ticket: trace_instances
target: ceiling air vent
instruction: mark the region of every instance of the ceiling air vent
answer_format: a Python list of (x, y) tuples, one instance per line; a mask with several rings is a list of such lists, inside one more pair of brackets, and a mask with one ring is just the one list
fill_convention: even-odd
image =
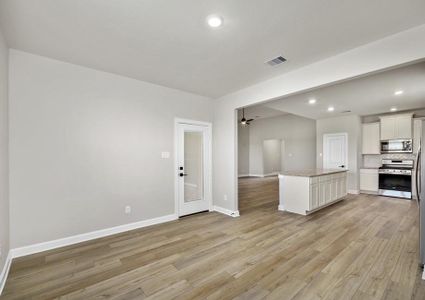
[(271, 66), (275, 66), (281, 64), (287, 60), (284, 57), (280, 56), (279, 56), (271, 60), (266, 62), (266, 64), (270, 65)]

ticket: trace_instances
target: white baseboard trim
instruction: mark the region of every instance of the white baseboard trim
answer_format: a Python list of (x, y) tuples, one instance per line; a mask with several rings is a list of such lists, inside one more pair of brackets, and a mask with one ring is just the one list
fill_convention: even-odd
[(352, 194), (357, 195), (360, 193), (359, 190), (358, 190), (350, 189), (352, 190), (348, 190), (348, 194)]
[(233, 217), (239, 217), (240, 215), (238, 210), (236, 211), (232, 211), (225, 208), (220, 207), (218, 206), (214, 206), (213, 209), (214, 211)]
[(422, 280), (425, 280), (425, 268), (424, 268), (422, 276)]
[(285, 211), (284, 206), (279, 204), (278, 206), (278, 210), (281, 211)]
[(0, 274), (0, 295), (2, 294), (7, 278), (10, 268), (12, 261), (12, 255), (11, 251), (9, 251), (5, 264)]
[(177, 215), (174, 214), (141, 221), (122, 225), (81, 234), (64, 238), (41, 243), (26, 246), (18, 248), (11, 249), (11, 254), (12, 258), (20, 257), (33, 254), (58, 248), (87, 241), (112, 235), (128, 231), (171, 221), (178, 219)]
[(279, 172), (274, 172), (272, 173), (268, 173), (263, 175), (263, 177), (278, 176), (279, 174)]
[(373, 191), (361, 190), (359, 192), (360, 194), (364, 194), (377, 195), (378, 195), (378, 192)]
[(238, 178), (249, 177), (250, 177), (250, 174), (240, 174), (239, 173)]

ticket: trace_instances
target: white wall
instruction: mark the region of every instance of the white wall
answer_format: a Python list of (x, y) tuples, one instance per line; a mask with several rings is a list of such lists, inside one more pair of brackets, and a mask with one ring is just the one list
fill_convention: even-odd
[(0, 260), (0, 274), (4, 266), (6, 257), (7, 257), (9, 249), (9, 178), (9, 169), (8, 146), (9, 145), (8, 138), (8, 49), (2, 34), (0, 30), (0, 249), (1, 253)]
[(243, 126), (239, 125), (238, 128), (238, 175), (245, 176), (249, 175), (249, 148), (250, 150), (249, 143), (249, 126)]
[(257, 84), (220, 98), (214, 101), (213, 157), (217, 158), (213, 160), (213, 194), (214, 204), (230, 210), (237, 210), (237, 151), (236, 142), (237, 138), (236, 121), (236, 109), (250, 105), (256, 104), (310, 89), (345, 80), (358, 76), (425, 58), (425, 24), (357, 48), (274, 78)]
[(275, 139), (284, 140), (285, 144), (285, 157), (283, 158), (285, 166), (285, 170), (308, 169), (316, 168), (316, 121), (314, 120), (293, 115), (284, 115), (270, 118), (259, 119), (251, 123), (249, 133), (250, 151), (249, 149), (250, 165), (250, 174), (259, 175), (269, 174), (264, 168), (263, 140)]
[(279, 139), (269, 139), (263, 141), (263, 145), (262, 149), (263, 153), (263, 163), (264, 167), (263, 171), (264, 175), (270, 174), (274, 174), (281, 171), (281, 162), (283, 158), (281, 154), (282, 150), (281, 147), (282, 141)]
[[(209, 99), (188, 93), (25, 53), (11, 49), (10, 57), (10, 177), (11, 247), (18, 247), (166, 215), (174, 214), (174, 167), (173, 156), (169, 159), (161, 159), (161, 151), (170, 151), (173, 155), (174, 141), (174, 117), (212, 121), (212, 105)], [(124, 214), (124, 205), (130, 205), (133, 211), (130, 215)]]
[(356, 115), (337, 117), (317, 120), (317, 168), (323, 168), (323, 135), (333, 133), (348, 133), (348, 171), (347, 173), (348, 189), (352, 191), (359, 191), (359, 170), (361, 163), (361, 117)]

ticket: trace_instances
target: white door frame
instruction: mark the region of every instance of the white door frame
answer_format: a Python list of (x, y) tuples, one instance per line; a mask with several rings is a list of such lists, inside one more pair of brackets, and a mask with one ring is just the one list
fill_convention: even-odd
[(177, 218), (180, 216), (179, 211), (179, 179), (180, 179), (178, 175), (179, 171), (178, 150), (178, 135), (179, 137), (178, 125), (182, 124), (206, 127), (208, 135), (207, 148), (203, 150), (204, 152), (204, 166), (205, 170), (204, 175), (204, 196), (208, 203), (209, 211), (213, 211), (212, 198), (212, 123), (180, 118), (175, 118), (174, 125), (174, 174), (175, 184), (174, 191), (175, 205), (174, 212)]
[(342, 133), (331, 133), (323, 134), (322, 156), (322, 160), (323, 168), (325, 168), (325, 162), (326, 148), (326, 144), (325, 142), (327, 137), (338, 136), (344, 135), (345, 137), (346, 144), (345, 151), (345, 168), (343, 168), (348, 170), (348, 133), (344, 132), (340, 132)]

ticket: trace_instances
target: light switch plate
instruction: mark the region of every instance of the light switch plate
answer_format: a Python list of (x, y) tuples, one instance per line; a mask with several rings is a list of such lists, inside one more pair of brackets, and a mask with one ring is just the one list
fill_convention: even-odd
[(164, 159), (169, 159), (170, 157), (170, 152), (166, 151), (162, 151), (164, 152), (161, 152), (161, 158)]

